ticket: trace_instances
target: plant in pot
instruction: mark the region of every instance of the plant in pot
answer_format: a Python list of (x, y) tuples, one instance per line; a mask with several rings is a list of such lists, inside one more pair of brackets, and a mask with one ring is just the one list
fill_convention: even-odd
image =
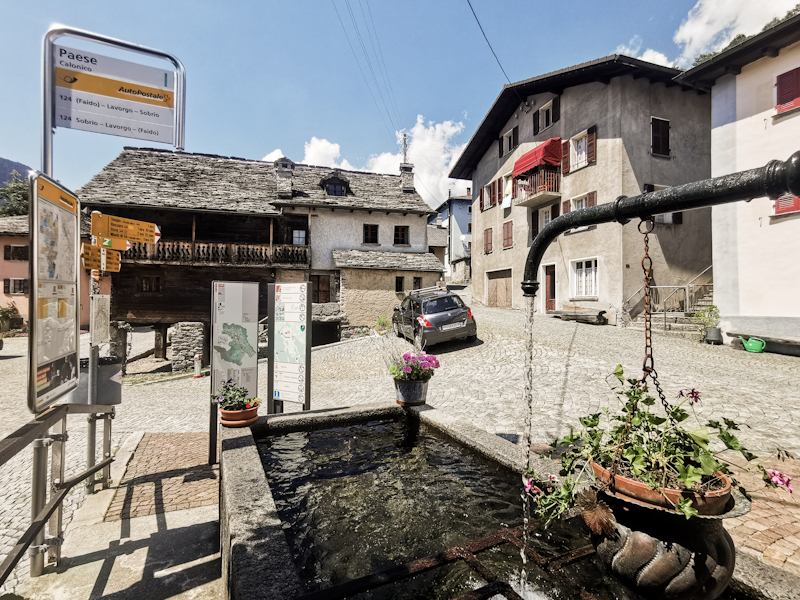
[[(524, 475), (525, 487), (533, 515), (544, 528), (557, 519), (579, 512), (591, 530), (598, 556), (619, 576), (630, 579), (648, 597), (693, 598), (715, 598), (724, 591), (733, 573), (735, 554), (732, 540), (722, 526), (721, 519), (746, 514), (749, 504), (733, 488), (744, 491), (729, 471), (731, 462), (714, 449), (739, 451), (747, 462), (756, 458), (734, 435), (739, 426), (731, 419), (711, 420), (692, 429), (684, 427), (701, 395), (696, 389), (682, 390), (672, 404), (658, 390), (664, 414), (655, 414), (656, 399), (650, 395), (645, 381), (626, 378), (620, 365), (609, 378), (622, 404), (618, 414), (607, 410), (580, 418), (581, 428), (552, 443), (553, 452), (560, 452), (560, 477), (528, 469)], [(776, 470), (758, 467), (767, 486), (783, 485), (791, 493), (791, 478)], [(704, 569), (690, 567), (702, 559)], [(791, 456), (786, 451), (778, 450), (779, 457)]]
[(711, 305), (703, 309), (695, 312), (693, 319), (694, 322), (703, 326), (703, 337), (706, 342), (712, 344), (722, 344), (722, 339), (721, 332), (718, 326), (720, 322), (720, 314), (718, 309), (715, 305)]
[(234, 384), (232, 379), (228, 379), (223, 385), (217, 399), (219, 407), (220, 416), (219, 420), (221, 424), (230, 427), (243, 427), (252, 424), (258, 417), (257, 413), (259, 405), (262, 401), (261, 398), (248, 399), (248, 392), (244, 387), (240, 387)]
[(417, 406), (425, 404), (428, 382), (434, 373), (434, 369), (439, 368), (440, 364), (436, 356), (428, 354), (424, 351), (414, 352), (406, 351), (401, 355), (390, 358), (389, 365), (389, 371), (394, 379), (397, 399), (397, 403), (402, 406)]

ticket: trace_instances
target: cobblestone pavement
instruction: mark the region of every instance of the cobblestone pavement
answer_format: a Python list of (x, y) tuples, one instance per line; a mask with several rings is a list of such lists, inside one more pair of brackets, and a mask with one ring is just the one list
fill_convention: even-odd
[(208, 433), (146, 433), (139, 444), (127, 468), (105, 517), (106, 521), (143, 516), (210, 505), (218, 504), (218, 465), (208, 466)]

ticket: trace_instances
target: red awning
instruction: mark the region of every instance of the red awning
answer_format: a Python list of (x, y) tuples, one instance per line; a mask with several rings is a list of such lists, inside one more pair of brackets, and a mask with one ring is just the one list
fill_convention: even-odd
[(512, 176), (516, 177), (532, 169), (537, 166), (544, 164), (555, 166), (560, 165), (561, 161), (562, 151), (561, 138), (552, 138), (525, 154), (516, 161), (513, 169)]

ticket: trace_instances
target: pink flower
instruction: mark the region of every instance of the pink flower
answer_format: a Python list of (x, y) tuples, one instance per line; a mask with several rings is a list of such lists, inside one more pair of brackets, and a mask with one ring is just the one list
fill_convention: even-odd
[(693, 388), (689, 390), (680, 390), (676, 398), (681, 398), (685, 397), (689, 400), (690, 404), (697, 404), (700, 400), (700, 392)]
[(408, 366), (406, 366), (402, 369), (404, 373), (408, 373), (407, 374), (412, 372), (412, 368)]
[(786, 487), (788, 489), (789, 493), (793, 493), (793, 489), (791, 484), (792, 478), (778, 470), (769, 468), (765, 469), (767, 474), (773, 485), (778, 486), (778, 485)]
[(526, 493), (536, 493), (536, 490), (533, 489), (533, 482), (534, 482), (533, 478), (529, 478), (525, 490)]
[(409, 361), (412, 355), (411, 352), (407, 351), (402, 356), (403, 360), (405, 361)]

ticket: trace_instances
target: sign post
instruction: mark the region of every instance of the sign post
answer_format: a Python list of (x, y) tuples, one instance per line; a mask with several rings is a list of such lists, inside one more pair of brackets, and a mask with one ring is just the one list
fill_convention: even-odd
[(30, 270), (29, 329), (28, 409), (36, 415), (78, 386), (79, 374), (79, 327), (80, 323), (79, 266), (79, 250), (80, 236), (79, 217), (80, 205), (74, 194), (42, 173), (33, 172), (29, 177), (31, 252)]
[(268, 414), (282, 413), (285, 402), (293, 403), (302, 405), (302, 410), (310, 410), (311, 354), (311, 282), (301, 283), (269, 284), (268, 303), (269, 327), (268, 342)]
[(211, 380), (209, 435), (209, 464), (214, 464), (216, 460), (218, 403), (216, 401), (224, 383), (228, 381), (246, 389), (250, 398), (256, 398), (258, 394), (258, 328), (259, 283), (255, 282), (241, 282), (214, 281), (212, 285)]

